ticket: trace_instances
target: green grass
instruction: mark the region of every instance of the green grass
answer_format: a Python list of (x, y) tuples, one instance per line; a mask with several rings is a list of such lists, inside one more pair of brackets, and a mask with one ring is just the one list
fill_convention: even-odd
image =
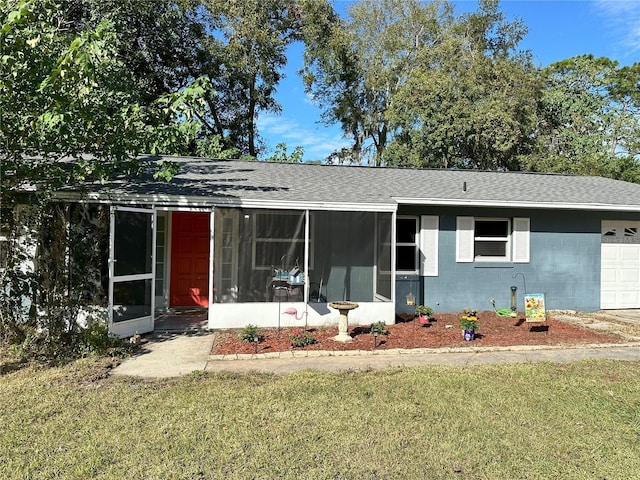
[(256, 374), (193, 374), (177, 380), (153, 381), (116, 377), (103, 378), (103, 361), (83, 361), (63, 368), (47, 369), (25, 368), (0, 375), (0, 479), (387, 479), (629, 479), (640, 472), (640, 362), (586, 361), (570, 364), (543, 363), (502, 366), (398, 368), (383, 371), (332, 373), (305, 372), (283, 376)]

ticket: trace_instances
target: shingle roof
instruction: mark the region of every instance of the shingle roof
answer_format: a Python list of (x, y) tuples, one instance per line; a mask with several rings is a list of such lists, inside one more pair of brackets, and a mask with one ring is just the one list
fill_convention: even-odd
[(131, 179), (124, 179), (100, 185), (91, 185), (92, 197), (99, 200), (121, 201), (134, 199), (158, 204), (195, 203), (202, 205), (279, 203), (303, 206), (311, 204), (336, 205), (368, 205), (373, 209), (408, 203), (443, 205), (516, 205), (543, 208), (577, 208), (640, 211), (640, 185), (598, 177), (512, 172), (430, 169), (381, 168), (354, 166), (274, 163), (233, 160), (215, 160), (186, 157), (161, 157), (180, 164), (179, 173), (169, 182), (156, 180), (149, 174)]

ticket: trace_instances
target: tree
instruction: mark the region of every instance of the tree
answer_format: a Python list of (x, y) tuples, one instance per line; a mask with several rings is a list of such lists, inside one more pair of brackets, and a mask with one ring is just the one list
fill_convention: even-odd
[(350, 21), (336, 22), (331, 30), (315, 42), (309, 42), (304, 76), (308, 90), (325, 109), (324, 121), (341, 123), (344, 132), (353, 138), (353, 147), (333, 154), (339, 160), (361, 161), (368, 158), (375, 165), (398, 165), (493, 168), (518, 168), (517, 157), (523, 149), (535, 115), (535, 76), (528, 55), (514, 51), (527, 28), (519, 21), (507, 22), (498, 8), (498, 0), (481, 0), (478, 12), (455, 17), (452, 5), (446, 2), (429, 2), (386, 0), (355, 3), (349, 11)]
[(400, 133), (389, 147), (389, 156), (397, 165), (513, 170), (520, 170), (519, 157), (530, 150), (530, 137), (536, 125), (536, 110), (539, 85), (536, 72), (530, 61), (528, 53), (515, 51), (527, 28), (519, 21), (507, 22), (499, 10), (497, 0), (480, 1), (479, 11), (462, 16), (444, 32), (439, 42), (431, 47), (422, 49), (416, 60), (417, 66), (397, 94), (387, 117), (399, 126)]
[(394, 138), (395, 130), (386, 113), (395, 100), (394, 96), (418, 66), (415, 61), (419, 52), (437, 42), (442, 30), (451, 20), (452, 7), (446, 2), (423, 3), (416, 0), (388, 0), (380, 1), (366, 0), (352, 5), (349, 10), (350, 20), (344, 21), (329, 16), (323, 31), (317, 37), (307, 36), (303, 77), (307, 90), (325, 110), (323, 120), (327, 123), (340, 123), (344, 132), (354, 140), (351, 149), (336, 153), (335, 157), (356, 162), (367, 160), (376, 165), (386, 164), (385, 150), (390, 140)]
[(203, 136), (217, 135), (225, 146), (237, 148), (240, 153), (256, 158), (262, 151), (261, 139), (257, 130), (256, 119), (261, 112), (280, 113), (281, 107), (275, 100), (276, 89), (283, 75), (282, 71), (287, 62), (286, 49), (293, 42), (299, 40), (303, 26), (310, 21), (306, 10), (315, 11), (319, 5), (327, 5), (326, 0), (306, 0), (296, 3), (286, 0), (250, 0), (239, 2), (230, 2), (215, 0), (201, 0), (206, 12), (202, 17), (206, 30), (210, 33), (204, 45), (206, 56), (191, 75), (205, 75), (212, 81), (212, 88), (205, 97), (205, 103), (197, 115), (203, 125)]
[[(19, 342), (27, 338), (29, 330), (42, 335), (47, 345), (64, 344), (77, 333), (74, 314), (80, 304), (73, 295), (84, 290), (92, 275), (74, 276), (71, 267), (74, 243), (69, 236), (60, 234), (72, 217), (71, 207), (52, 201), (51, 192), (61, 186), (83, 181), (103, 180), (114, 174), (135, 173), (141, 168), (139, 153), (166, 153), (184, 148), (197, 127), (188, 121), (190, 113), (183, 100), (199, 96), (203, 88), (198, 82), (176, 94), (163, 96), (152, 102), (141, 102), (135, 79), (120, 60), (112, 22), (106, 19), (80, 26), (61, 13), (67, 5), (55, 0), (43, 0), (38, 2), (16, 1), (2, 4), (0, 32), (0, 219), (3, 230), (8, 229), (11, 237), (8, 261), (0, 276), (0, 327)], [(29, 266), (28, 258), (34, 255), (37, 248), (39, 252), (38, 269)], [(164, 177), (170, 176), (171, 165), (157, 172)], [(15, 208), (17, 204), (30, 205), (29, 208)], [(78, 235), (75, 239), (93, 237)]]
[(545, 83), (539, 106), (539, 128), (536, 134), (536, 149), (526, 157), (525, 165), (529, 170), (586, 175), (596, 175), (639, 182), (640, 178), (640, 150), (638, 142), (640, 135), (640, 64), (619, 67), (618, 62), (603, 57), (597, 58), (591, 55), (581, 55), (552, 64), (541, 72)]

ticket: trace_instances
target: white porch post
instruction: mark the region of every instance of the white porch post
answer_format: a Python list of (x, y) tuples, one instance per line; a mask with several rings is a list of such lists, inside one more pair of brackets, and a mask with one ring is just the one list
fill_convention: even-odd
[(209, 249), (209, 266), (208, 271), (209, 275), (208, 298), (208, 327), (209, 329), (213, 328), (214, 319), (212, 306), (214, 302), (214, 250), (215, 244), (214, 246), (215, 211), (215, 207), (210, 214), (210, 225), (209, 232), (210, 230)]

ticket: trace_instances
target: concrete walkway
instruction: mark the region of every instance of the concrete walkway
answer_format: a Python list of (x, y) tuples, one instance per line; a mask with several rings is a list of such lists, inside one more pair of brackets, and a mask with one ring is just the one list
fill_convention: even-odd
[(640, 341), (621, 344), (599, 344), (565, 347), (534, 346), (449, 348), (445, 349), (381, 350), (375, 352), (355, 351), (334, 352), (306, 351), (281, 352), (277, 354), (241, 355), (233, 356), (210, 355), (215, 333), (201, 333), (151, 336), (143, 346), (139, 354), (126, 360), (113, 370), (113, 374), (152, 378), (167, 378), (181, 376), (195, 371), (226, 372), (257, 372), (283, 374), (309, 369), (322, 371), (368, 370), (404, 366), (441, 365), (462, 366), (482, 364), (524, 363), (542, 361), (567, 362), (588, 359), (640, 360)]

